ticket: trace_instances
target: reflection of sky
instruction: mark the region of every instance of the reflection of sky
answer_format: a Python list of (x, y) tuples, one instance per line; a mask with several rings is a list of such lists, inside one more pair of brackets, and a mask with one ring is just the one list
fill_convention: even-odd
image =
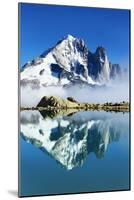
[[(21, 161), (21, 178), (22, 194), (24, 195), (51, 194), (56, 193), (87, 192), (105, 190), (115, 190), (128, 189), (129, 180), (129, 176), (128, 172), (129, 168), (129, 160), (128, 131), (128, 114), (123, 115), (120, 113), (108, 113), (98, 112), (98, 118), (103, 118), (104, 116), (104, 121), (109, 119), (110, 117), (115, 123), (117, 119), (120, 119), (120, 123), (116, 123), (122, 131), (121, 137), (118, 142), (114, 142), (109, 145), (103, 159), (97, 159), (94, 153), (90, 153), (90, 154), (86, 159), (82, 167), (76, 167), (69, 171), (67, 171), (63, 168), (50, 156), (38, 149), (34, 147), (34, 145), (27, 143), (22, 139), (20, 139)], [(83, 115), (84, 114), (87, 118), (88, 112), (84, 112), (81, 116), (85, 122)], [(95, 112), (93, 116), (97, 118), (97, 112)], [(79, 117), (80, 119), (80, 113), (78, 113)]]
[(27, 143), (22, 139), (20, 143), (22, 152), (21, 157), (22, 161), (21, 170), (21, 176), (22, 190), (23, 194), (44, 194), (56, 192), (58, 193), (67, 192), (80, 192), (85, 191), (89, 192), (94, 191), (105, 190), (128, 189), (128, 147), (124, 148), (119, 143), (115, 143), (110, 146), (103, 160), (96, 159), (95, 155), (92, 153), (87, 159), (83, 166), (79, 168), (75, 168), (71, 171), (67, 171), (55, 162), (55, 160), (41, 151), (37, 149), (32, 145)]
[(94, 8), (81, 8), (77, 7), (57, 6), (51, 6), (35, 4), (24, 4), (19, 4), (21, 9), (20, 18), (20, 54), (21, 52), (20, 61), (20, 66), (24, 65), (28, 60), (32, 60), (33, 58), (38, 56), (45, 50), (51, 47), (60, 39), (68, 34), (71, 34), (79, 38), (83, 38), (85, 41), (90, 51), (94, 52), (97, 46), (101, 45), (105, 47), (112, 63), (119, 63), (124, 67), (128, 67), (129, 51), (129, 11), (127, 10), (100, 9)]
[[(113, 190), (128, 189), (128, 179), (129, 175), (128, 172), (129, 168), (128, 163), (129, 162), (128, 158), (128, 146), (124, 146), (127, 148), (122, 148), (121, 141), (118, 143), (113, 143), (109, 148), (103, 160), (96, 159), (95, 155), (92, 153), (87, 159), (83, 166), (79, 168), (75, 168), (70, 171), (66, 171), (59, 165), (50, 157), (34, 147), (33, 145), (26, 143), (22, 138), (20, 143), (22, 152), (22, 157), (21, 155), (22, 163), (21, 168), (22, 168), (21, 172), (22, 180), (21, 182), (22, 186), (22, 191), (23, 195), (26, 194), (30, 195), (31, 194), (35, 195), (40, 194), (44, 194), (58, 192), (56, 193), (73, 192), (92, 191), (109, 190)], [(125, 143), (125, 140), (122, 141)]]

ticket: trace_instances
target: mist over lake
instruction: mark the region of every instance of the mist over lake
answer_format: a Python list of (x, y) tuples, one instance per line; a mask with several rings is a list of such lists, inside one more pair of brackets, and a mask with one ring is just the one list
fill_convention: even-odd
[(122, 79), (116, 80), (111, 81), (108, 85), (109, 86), (98, 88), (100, 87), (94, 88), (93, 86), (93, 88), (86, 86), (81, 88), (78, 86), (73, 86), (70, 88), (66, 89), (61, 86), (59, 86), (53, 87), (55, 86), (42, 87), (38, 89), (33, 89), (29, 86), (25, 87), (21, 87), (21, 106), (24, 107), (29, 107), (36, 106), (39, 102), (43, 96), (58, 96), (62, 98), (73, 97), (78, 101), (81, 102), (98, 103), (113, 102), (120, 102), (125, 101), (129, 102), (129, 85), (128, 81), (127, 76)]

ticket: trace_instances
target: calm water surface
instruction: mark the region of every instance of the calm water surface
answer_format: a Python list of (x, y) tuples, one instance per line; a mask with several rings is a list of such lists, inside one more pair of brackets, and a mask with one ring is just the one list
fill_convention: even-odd
[(69, 193), (92, 192), (115, 190), (125, 190), (129, 189), (129, 114), (102, 112), (80, 112), (57, 115), (52, 113), (33, 111), (21, 111), (21, 118), (20, 151), (20, 196), (56, 194)]

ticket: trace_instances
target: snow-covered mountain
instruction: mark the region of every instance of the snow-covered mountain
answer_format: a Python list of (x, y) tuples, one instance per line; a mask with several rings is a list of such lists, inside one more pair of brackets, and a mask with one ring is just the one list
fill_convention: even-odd
[(59, 41), (54, 47), (46, 51), (38, 57), (30, 62), (30, 61), (25, 64), (21, 69), (21, 86), (25, 86), (29, 85), (33, 88), (38, 88), (48, 86), (60, 85), (62, 86), (74, 84), (79, 83), (79, 84), (84, 83), (91, 85), (99, 85), (106, 84), (109, 80), (109, 79), (114, 77), (118, 74), (120, 66), (118, 65), (112, 65), (109, 61), (108, 57), (104, 48), (102, 47), (98, 47), (95, 53), (91, 53), (88, 49), (84, 41), (81, 39), (76, 38), (70, 35)]
[(42, 114), (37, 111), (22, 111), (20, 120), (21, 124), (21, 136), (28, 142), (32, 144), (37, 147), (43, 151), (48, 153), (51, 156), (59, 163), (64, 167), (69, 170), (82, 165), (86, 159), (88, 154), (92, 152), (96, 155), (97, 158), (103, 158), (107, 150), (109, 144), (113, 142), (118, 141), (121, 133), (117, 126), (112, 123), (110, 118), (105, 118), (100, 116), (96, 117), (96, 116), (92, 117), (92, 113), (90, 111), (90, 115), (86, 113), (76, 113), (71, 115), (65, 116), (66, 115), (59, 116), (52, 118), (48, 117), (44, 118)]

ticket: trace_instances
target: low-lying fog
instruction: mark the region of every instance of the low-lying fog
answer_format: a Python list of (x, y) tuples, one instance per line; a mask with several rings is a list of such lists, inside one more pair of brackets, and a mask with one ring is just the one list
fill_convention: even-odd
[(80, 102), (97, 103), (114, 102), (129, 101), (129, 83), (127, 75), (125, 78), (122, 78), (117, 80), (113, 80), (108, 83), (107, 87), (102, 87), (92, 88), (86, 87), (80, 88), (77, 86), (72, 86), (74, 87), (68, 89), (64, 89), (63, 87), (58, 86), (54, 86), (42, 87), (39, 89), (31, 89), (31, 87), (21, 87), (21, 95), (20, 99), (21, 103), (21, 107), (29, 107), (36, 106), (39, 102), (43, 96), (48, 96), (52, 95), (54, 96), (58, 96), (62, 98), (66, 98), (70, 96), (75, 98), (76, 100)]

